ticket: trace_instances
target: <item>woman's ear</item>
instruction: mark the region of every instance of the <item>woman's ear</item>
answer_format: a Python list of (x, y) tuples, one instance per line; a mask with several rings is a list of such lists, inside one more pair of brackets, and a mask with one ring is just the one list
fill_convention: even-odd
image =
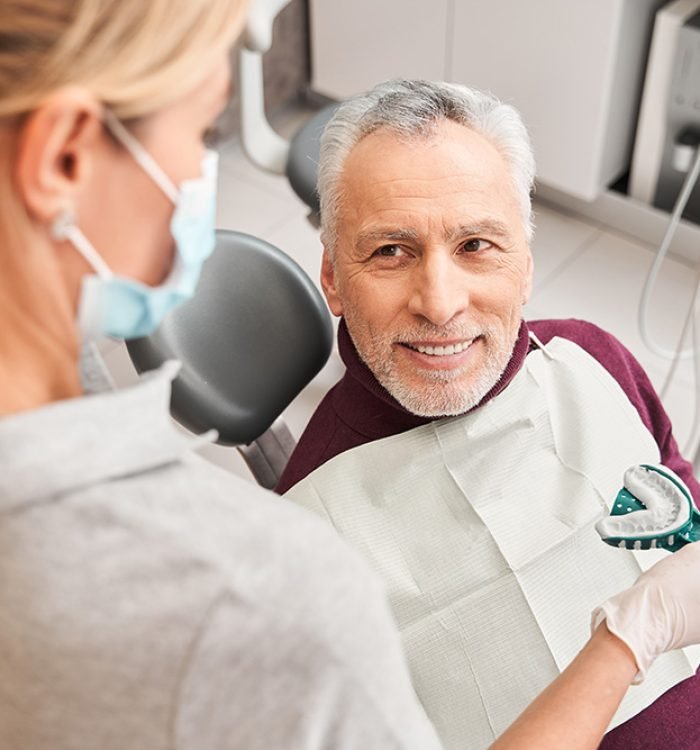
[(74, 208), (81, 192), (88, 183), (96, 151), (103, 137), (101, 119), (102, 106), (86, 89), (76, 86), (60, 88), (25, 118), (20, 130), (14, 176), (16, 188), (30, 216), (47, 225), (62, 211)]
[(321, 271), (321, 286), (330, 309), (333, 314), (339, 318), (342, 314), (342, 303), (336, 287), (334, 267), (328, 250), (324, 248)]

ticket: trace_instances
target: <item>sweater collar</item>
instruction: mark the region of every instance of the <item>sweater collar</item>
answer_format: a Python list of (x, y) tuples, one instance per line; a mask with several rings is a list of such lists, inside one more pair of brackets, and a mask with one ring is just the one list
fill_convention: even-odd
[[(371, 440), (379, 439), (417, 427), (436, 420), (435, 418), (418, 416), (407, 411), (377, 380), (365, 363), (361, 360), (348, 331), (344, 319), (341, 319), (338, 328), (338, 345), (340, 355), (347, 369), (345, 374), (334, 391), (333, 400), (336, 413), (350, 428)], [(522, 366), (530, 347), (527, 323), (522, 320), (518, 333), (512, 355), (502, 375), (493, 387), (473, 409), (482, 406), (501, 392), (511, 381)]]

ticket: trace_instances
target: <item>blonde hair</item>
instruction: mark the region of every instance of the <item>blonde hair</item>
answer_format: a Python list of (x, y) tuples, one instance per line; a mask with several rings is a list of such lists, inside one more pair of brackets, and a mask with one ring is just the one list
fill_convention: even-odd
[(247, 0), (0, 0), (0, 118), (22, 115), (32, 110), (55, 89), (71, 84), (84, 85), (122, 120), (145, 116), (176, 100), (196, 85), (207, 69), (207, 64), (231, 45), (241, 31), (244, 23)]

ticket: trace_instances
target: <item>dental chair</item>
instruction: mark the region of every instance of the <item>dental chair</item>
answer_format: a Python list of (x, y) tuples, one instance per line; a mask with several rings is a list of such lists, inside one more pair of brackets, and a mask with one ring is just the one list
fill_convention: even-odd
[(316, 189), (321, 133), (339, 105), (335, 103), (327, 105), (308, 120), (291, 140), (284, 139), (272, 128), (265, 115), (264, 104), (263, 55), (271, 46), (273, 21), (278, 14), (290, 0), (253, 0), (239, 53), (239, 94), (241, 125), (241, 141), (245, 152), (249, 159), (260, 168), (277, 174), (286, 175), (292, 189), (310, 209), (309, 219), (314, 225), (318, 225), (319, 201)]
[(216, 249), (206, 263), (194, 297), (171, 313), (153, 335), (126, 343), (129, 354), (138, 372), (154, 369), (170, 358), (182, 361), (182, 369), (173, 383), (171, 413), (178, 422), (197, 434), (215, 428), (218, 432), (218, 444), (236, 446), (259, 484), (269, 489), (275, 486), (296, 443), (280, 414), (323, 367), (331, 352), (333, 334), (330, 316), (321, 294), (303, 270), (284, 252), (257, 237), (218, 229)]

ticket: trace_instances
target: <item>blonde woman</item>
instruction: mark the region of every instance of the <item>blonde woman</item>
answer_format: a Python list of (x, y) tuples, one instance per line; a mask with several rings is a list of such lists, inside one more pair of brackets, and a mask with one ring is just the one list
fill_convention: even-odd
[[(438, 742), (413, 693), (396, 632), (377, 580), (320, 520), (196, 458), (196, 442), (173, 430), (167, 413), (173, 368), (167, 366), (124, 391), (87, 394), (78, 367), (82, 343), (103, 334), (127, 338), (152, 331), (168, 310), (193, 293), (200, 267), (213, 246), (216, 156), (206, 151), (202, 138), (229, 98), (228, 50), (242, 29), (245, 3), (232, 0), (2, 0), (0, 14), (0, 747), (21, 749), (292, 748), (437, 748)], [(570, 668), (500, 741), (500, 747), (594, 748), (629, 682), (662, 651), (700, 638), (692, 628), (700, 618), (690, 607), (700, 596), (686, 570), (699, 561), (692, 551), (672, 557), (606, 610), (615, 637), (604, 623)], [(672, 605), (651, 630), (641, 603), (662, 584)]]

